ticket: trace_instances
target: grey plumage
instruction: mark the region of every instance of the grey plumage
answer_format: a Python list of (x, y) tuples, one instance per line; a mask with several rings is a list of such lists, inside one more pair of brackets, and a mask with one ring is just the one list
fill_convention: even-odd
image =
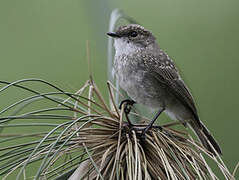
[(156, 41), (156, 39), (150, 31), (139, 25), (133, 24), (119, 27), (115, 33), (109, 33), (107, 34), (115, 38), (115, 49), (116, 51), (114, 65), (114, 70), (119, 80), (121, 88), (125, 90), (132, 99), (138, 103), (143, 104), (154, 109), (163, 110), (173, 119), (181, 121), (187, 121), (190, 126), (195, 132), (205, 148), (212, 152), (214, 152), (208, 142), (209, 141), (218, 153), (221, 154), (221, 150), (219, 146), (207, 129), (204, 124), (200, 121), (194, 101), (189, 90), (180, 76), (178, 71), (173, 62), (169, 57), (159, 46)]

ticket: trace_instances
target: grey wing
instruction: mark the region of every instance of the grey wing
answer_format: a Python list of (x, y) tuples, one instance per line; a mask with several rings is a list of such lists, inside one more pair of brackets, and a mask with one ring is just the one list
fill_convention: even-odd
[(199, 126), (201, 125), (197, 112), (195, 104), (191, 94), (185, 84), (181, 79), (179, 74), (176, 68), (173, 63), (165, 53), (164, 54), (160, 54), (162, 55), (158, 57), (154, 57), (158, 60), (154, 62), (149, 66), (148, 67), (155, 78), (159, 81), (164, 84), (164, 85), (170, 93), (174, 95), (184, 106), (190, 109), (193, 115)]

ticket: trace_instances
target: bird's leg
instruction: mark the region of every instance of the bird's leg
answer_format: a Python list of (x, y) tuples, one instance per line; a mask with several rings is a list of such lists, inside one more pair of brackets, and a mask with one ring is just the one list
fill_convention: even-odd
[(142, 132), (141, 137), (145, 137), (145, 133), (150, 129), (152, 128), (154, 123), (156, 120), (165, 109), (165, 108), (161, 109), (160, 109), (151, 121), (144, 129)]
[(128, 122), (129, 126), (132, 126), (130, 127), (134, 126), (129, 119), (128, 114), (130, 113), (131, 109), (131, 108), (133, 105), (133, 104), (137, 103), (135, 101), (128, 99), (121, 101), (120, 106), (119, 104), (119, 109), (121, 109), (123, 104), (125, 103), (124, 110), (126, 117), (126, 118)]

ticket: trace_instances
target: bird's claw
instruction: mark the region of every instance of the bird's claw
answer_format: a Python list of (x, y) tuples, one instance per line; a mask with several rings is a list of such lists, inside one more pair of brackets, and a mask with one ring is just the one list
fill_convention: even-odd
[(154, 126), (150, 125), (152, 126), (147, 126), (143, 129), (140, 137), (142, 138), (140, 139), (146, 139), (146, 134), (149, 130), (153, 128), (158, 129), (161, 131), (162, 131), (162, 127), (160, 126)]
[(135, 105), (135, 101), (128, 99), (121, 101), (120, 106), (119, 104), (119, 109), (122, 109), (123, 104), (125, 104), (124, 108), (124, 112), (127, 114), (129, 114), (131, 110), (131, 108), (133, 105), (134, 103)]
[(128, 99), (121, 101), (120, 106), (119, 104), (119, 109), (122, 109), (123, 104), (125, 103), (124, 110), (126, 117), (127, 120), (130, 127), (133, 127), (134, 126), (129, 119), (128, 114), (130, 113), (131, 109), (131, 108), (135, 102), (135, 101)]

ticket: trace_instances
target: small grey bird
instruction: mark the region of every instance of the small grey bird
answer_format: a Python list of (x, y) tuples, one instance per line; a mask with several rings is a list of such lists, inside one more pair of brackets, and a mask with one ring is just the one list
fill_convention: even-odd
[(191, 94), (189, 90), (180, 76), (178, 71), (173, 61), (158, 45), (154, 36), (150, 31), (139, 25), (135, 24), (131, 24), (119, 27), (116, 32), (109, 32), (108, 35), (114, 38), (114, 44), (116, 52), (114, 62), (114, 70), (119, 81), (120, 87), (127, 92), (127, 93), (132, 100), (132, 105), (134, 102), (143, 104), (154, 109), (158, 109), (158, 112), (154, 118), (146, 128), (145, 127), (144, 133), (150, 128), (151, 128), (154, 122), (163, 111), (169, 115), (173, 119), (185, 122), (184, 125), (188, 124), (194, 131), (205, 148), (215, 154), (208, 142), (209, 141), (218, 153), (222, 154), (220, 147), (208, 130), (199, 118), (195, 104)]

